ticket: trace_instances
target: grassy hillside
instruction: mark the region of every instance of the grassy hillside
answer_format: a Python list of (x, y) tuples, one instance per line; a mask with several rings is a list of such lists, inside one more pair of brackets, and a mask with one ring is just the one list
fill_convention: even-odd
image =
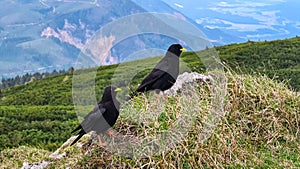
[[(98, 167), (109, 168), (115, 167), (126, 168), (214, 168), (223, 167), (235, 168), (239, 167), (246, 168), (276, 168), (280, 167), (285, 168), (296, 168), (300, 167), (299, 133), (300, 111), (300, 97), (295, 93), (290, 91), (285, 84), (275, 82), (264, 76), (256, 77), (245, 75), (242, 76), (229, 72), (227, 73), (228, 85), (225, 108), (226, 115), (218, 122), (214, 131), (207, 141), (203, 141), (207, 133), (203, 132), (212, 105), (210, 92), (207, 90), (195, 90), (189, 93), (193, 95), (181, 95), (161, 101), (155, 99), (151, 100), (151, 96), (138, 98), (131, 103), (123, 106), (121, 117), (116, 126), (116, 130), (122, 134), (125, 133), (141, 139), (147, 140), (156, 146), (168, 146), (173, 143), (166, 138), (165, 142), (155, 141), (157, 135), (170, 131), (168, 137), (176, 137), (176, 129), (186, 127), (187, 124), (176, 121), (183, 118), (191, 119), (194, 122), (184, 135), (182, 140), (174, 147), (163, 152), (158, 152), (153, 156), (130, 158), (126, 158), (121, 155), (111, 153), (100, 148), (96, 148), (94, 152), (77, 157), (79, 160), (68, 165), (75, 167), (89, 167), (94, 168)], [(139, 146), (143, 153), (151, 151), (143, 148), (152, 146), (142, 144)], [(112, 150), (119, 149), (122, 153), (122, 147), (115, 145)], [(59, 166), (63, 163), (57, 163), (52, 166)], [(72, 158), (74, 154), (70, 153), (68, 157)], [(128, 131), (129, 127), (137, 130)], [(200, 113), (194, 113), (196, 109)], [(136, 142), (132, 145), (136, 146)]]
[[(219, 55), (221, 60), (231, 67), (235, 71), (248, 74), (266, 74), (271, 78), (280, 81), (285, 80), (293, 90), (300, 90), (300, 37), (295, 38), (265, 42), (249, 42), (241, 44), (234, 44), (215, 48)], [(72, 76), (67, 74), (51, 77), (25, 85), (18, 86), (8, 89), (3, 90), (1, 95), (6, 99), (0, 99), (0, 105), (72, 105)], [(96, 79), (96, 87), (97, 96), (100, 97), (102, 93), (102, 89), (106, 86), (110, 84), (110, 79), (116, 74), (118, 79), (114, 81), (119, 81), (120, 85), (127, 86), (126, 81), (124, 84), (124, 80), (129, 75), (128, 71), (134, 72), (133, 68), (141, 69), (139, 67), (149, 68), (154, 66), (161, 57), (148, 58), (150, 59), (136, 61), (118, 65), (103, 66), (98, 68)], [(192, 70), (200, 73), (205, 72), (205, 67), (197, 55), (193, 52), (187, 52), (182, 54), (181, 63), (187, 65)], [(131, 84), (136, 85), (139, 81), (150, 69), (147, 69), (138, 74)], [(83, 72), (87, 73), (93, 73), (95, 69), (76, 70), (75, 73), (79, 74)], [(205, 50), (196, 53), (200, 56), (210, 55), (211, 51), (209, 50)], [(89, 83), (92, 79), (82, 79), (82, 83)], [(116, 72), (114, 71), (118, 68)]]
[[(228, 75), (231, 80), (229, 84), (227, 105), (226, 106), (228, 113), (217, 133), (205, 144), (194, 144), (200, 148), (198, 153), (209, 153), (200, 158), (210, 161), (208, 166), (214, 166), (213, 161), (221, 157), (217, 167), (224, 163), (228, 166), (235, 165), (234, 161), (243, 166), (251, 166), (255, 164), (242, 163), (253, 158), (263, 164), (258, 157), (267, 160), (276, 160), (272, 165), (279, 164), (280, 160), (289, 161), (288, 164), (299, 165), (294, 159), (299, 159), (299, 152), (295, 148), (295, 141), (299, 141), (299, 125), (299, 114), (294, 113), (300, 111), (299, 96), (293, 94), (290, 90), (300, 90), (300, 37), (290, 39), (267, 42), (249, 42), (241, 44), (235, 44), (219, 47), (215, 47), (221, 59), (231, 69), (239, 74), (250, 74), (251, 76)], [(70, 131), (79, 123), (73, 106), (72, 89), (72, 81), (75, 75), (84, 75), (79, 83), (86, 84), (93, 83), (94, 79), (91, 75), (96, 71), (95, 86), (96, 98), (100, 99), (104, 87), (112, 83), (123, 86), (136, 86), (141, 80), (162, 57), (158, 56), (152, 58), (114, 65), (78, 70), (74, 71), (74, 75), (66, 74), (47, 78), (23, 85), (2, 90), (0, 94), (0, 150), (17, 147), (21, 145), (32, 146), (47, 150), (53, 151), (71, 136)], [(204, 65), (194, 52), (185, 52), (181, 58), (181, 71), (187, 71), (206, 72)], [(130, 82), (127, 80), (129, 75), (136, 73), (134, 67), (143, 71), (136, 74), (134, 79)], [(233, 156), (227, 157), (225, 153), (232, 146), (235, 146)], [(196, 52), (201, 56), (209, 55), (212, 49)], [(194, 156), (190, 159), (180, 155), (175, 158), (191, 161), (196, 160)], [(121, 127), (128, 119), (123, 116), (117, 127)], [(191, 143), (186, 142), (189, 152), (195, 148)], [(238, 135), (232, 144), (228, 139), (233, 137), (233, 133)], [(81, 95), (81, 102), (88, 100), (88, 96)], [(243, 158), (237, 155), (238, 150), (244, 151)], [(128, 160), (130, 165), (136, 162), (140, 165), (144, 162)], [(201, 166), (204, 161), (200, 164), (187, 163), (191, 166)], [(197, 136), (192, 132), (192, 140), (197, 140)], [(165, 157), (168, 163), (175, 157)], [(247, 155), (247, 153), (257, 154), (256, 158)], [(265, 132), (270, 130), (272, 132), (269, 138)], [(271, 154), (277, 145), (276, 155)], [(224, 152), (219, 152), (218, 148), (224, 148)], [(272, 80), (261, 75), (267, 74)], [(81, 109), (86, 113), (91, 109)], [(2, 154), (0, 163), (6, 156)], [(180, 153), (189, 157), (191, 154)], [(283, 84), (277, 81), (288, 81)], [(229, 135), (221, 135), (224, 131)], [(179, 145), (178, 149), (186, 148)], [(146, 106), (141, 102), (140, 107)], [(292, 150), (297, 153), (291, 155)], [(270, 149), (269, 142), (273, 144)], [(286, 138), (280, 137), (287, 134)], [(159, 157), (157, 162), (161, 162)]]
[(280, 81), (285, 80), (289, 80), (288, 84), (295, 90), (300, 91), (300, 37), (293, 38), (284, 40), (279, 40), (267, 42), (252, 42), (250, 41), (246, 43), (240, 44), (234, 44), (215, 48), (220, 54), (222, 60), (223, 60), (235, 70), (236, 66), (240, 68), (242, 72), (247, 73), (255, 74), (259, 73), (268, 75), (270, 78), (274, 78)]
[(127, 142), (121, 142), (116, 138), (111, 150), (117, 153), (113, 153), (95, 145), (89, 148), (65, 147), (66, 157), (60, 160), (53, 160), (46, 156), (51, 153), (27, 147), (23, 147), (7, 150), (0, 153), (0, 159), (5, 167), (21, 166), (24, 161), (31, 162), (44, 160), (53, 162), (48, 168), (151, 168), (248, 168), (300, 168), (299, 136), (300, 130), (299, 125), (300, 121), (300, 96), (288, 89), (284, 83), (278, 83), (264, 76), (255, 77), (248, 75), (242, 76), (229, 72), (226, 75), (228, 79), (228, 84), (225, 108), (226, 115), (217, 124), (207, 141), (203, 141), (203, 132), (212, 103), (210, 101), (212, 96), (209, 90), (195, 90), (189, 93), (193, 95), (178, 95), (174, 97), (156, 99), (150, 99), (155, 95), (143, 96), (134, 99), (130, 104), (122, 105), (120, 118), (114, 128), (118, 131), (120, 135), (125, 134), (131, 138), (136, 138), (142, 142), (132, 142), (136, 152), (144, 152), (149, 153), (149, 149), (143, 147), (155, 146), (168, 146), (173, 142), (165, 142), (155, 141), (156, 136), (179, 127), (184, 127), (188, 124), (178, 123), (177, 119), (192, 119), (192, 123), (185, 134), (181, 136), (182, 140), (169, 149), (162, 152), (155, 152), (153, 156), (138, 156), (132, 158), (122, 155), (126, 145), (130, 147)]
[(0, 111), (0, 134), (0, 146), (1, 144), (0, 150), (11, 147), (17, 147), (20, 145), (28, 145), (50, 150), (53, 150), (60, 146), (65, 140), (66, 138), (70, 137), (70, 133), (77, 124), (78, 122), (77, 117), (72, 106), (1, 106)]

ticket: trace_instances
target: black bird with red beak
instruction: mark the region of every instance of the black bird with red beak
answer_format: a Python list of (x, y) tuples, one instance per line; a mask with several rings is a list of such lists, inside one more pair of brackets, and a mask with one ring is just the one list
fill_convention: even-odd
[(114, 86), (109, 86), (104, 89), (104, 92), (102, 98), (95, 107), (89, 114), (84, 117), (84, 119), (78, 127), (72, 131), (72, 133), (77, 131), (80, 130), (76, 139), (72, 142), (71, 146), (75, 144), (83, 135), (91, 131), (96, 131), (98, 137), (99, 145), (100, 146), (105, 146), (105, 143), (101, 141), (100, 133), (107, 131), (107, 134), (111, 137), (115, 136), (114, 135), (112, 131), (107, 129), (112, 127), (116, 122), (117, 119), (119, 115), (119, 110), (120, 104), (118, 100), (116, 98), (117, 92), (121, 91), (121, 89)]

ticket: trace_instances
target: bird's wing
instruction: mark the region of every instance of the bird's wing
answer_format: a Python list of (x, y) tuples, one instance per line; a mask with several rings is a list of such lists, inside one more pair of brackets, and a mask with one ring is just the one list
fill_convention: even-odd
[(103, 115), (103, 114), (106, 110), (106, 108), (104, 108), (102, 104), (101, 105), (97, 105), (94, 109), (94, 110), (90, 112), (87, 116), (84, 117), (84, 119), (81, 124), (82, 127), (86, 133), (92, 130), (93, 126), (100, 120)]
[(143, 92), (139, 90), (143, 90), (146, 87), (152, 84), (162, 77), (166, 72), (159, 69), (153, 69), (151, 73), (149, 73), (147, 77), (142, 81), (137, 90), (139, 92)]

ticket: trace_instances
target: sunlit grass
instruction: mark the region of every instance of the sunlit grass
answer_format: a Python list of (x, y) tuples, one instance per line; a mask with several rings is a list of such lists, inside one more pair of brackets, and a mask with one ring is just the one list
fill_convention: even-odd
[[(264, 76), (237, 75), (231, 71), (226, 74), (228, 81), (225, 104), (225, 116), (221, 116), (215, 128), (207, 140), (203, 140), (203, 132), (206, 126), (207, 118), (213, 105), (211, 92), (205, 83), (198, 88), (191, 88), (191, 92), (165, 97), (151, 93), (134, 98), (131, 102), (123, 105), (120, 112), (120, 117), (114, 128), (118, 135), (111, 143), (110, 139), (105, 139), (109, 144), (105, 149), (94, 145), (92, 151), (83, 151), (81, 155), (70, 153), (67, 158), (77, 158), (77, 162), (67, 166), (82, 168), (145, 168), (249, 168), (253, 167), (266, 168), (296, 168), (300, 166), (299, 143), (300, 96), (289, 90), (284, 83), (278, 83)], [(60, 166), (54, 163), (50, 166), (55, 168)]]

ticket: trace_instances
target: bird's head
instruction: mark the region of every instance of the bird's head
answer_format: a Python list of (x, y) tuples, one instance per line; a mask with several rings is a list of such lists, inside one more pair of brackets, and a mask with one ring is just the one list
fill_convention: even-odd
[(114, 98), (116, 96), (117, 92), (119, 92), (123, 90), (120, 88), (115, 87), (117, 86), (109, 86), (104, 89), (103, 98), (105, 97), (112, 96)]
[(168, 52), (170, 52), (174, 54), (179, 57), (182, 52), (187, 50), (185, 49), (187, 48), (183, 48), (180, 44), (173, 44), (168, 48)]

